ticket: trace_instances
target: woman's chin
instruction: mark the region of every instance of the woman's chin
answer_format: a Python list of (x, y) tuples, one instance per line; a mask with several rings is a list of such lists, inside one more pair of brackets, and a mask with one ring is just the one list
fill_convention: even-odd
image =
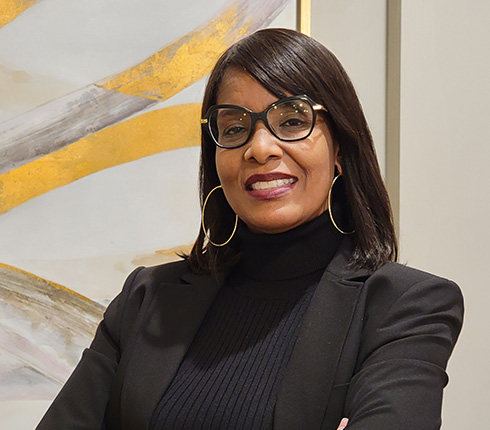
[(254, 213), (255, 216), (252, 216), (248, 219), (241, 218), (252, 232), (259, 233), (273, 234), (282, 233), (295, 228), (299, 226), (315, 219), (328, 210), (328, 206), (325, 204), (313, 211), (306, 213), (302, 211), (291, 210), (291, 207), (287, 210), (280, 210), (261, 216), (259, 212)]
[(308, 221), (300, 218), (293, 218), (289, 219), (280, 217), (282, 218), (273, 218), (258, 220), (252, 220), (248, 222), (245, 222), (250, 231), (255, 233), (272, 234), (276, 234), (285, 232), (294, 228)]

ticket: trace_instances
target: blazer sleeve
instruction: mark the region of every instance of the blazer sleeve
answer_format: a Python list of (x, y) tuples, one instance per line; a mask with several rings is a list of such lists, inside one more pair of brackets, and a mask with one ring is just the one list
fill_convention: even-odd
[(442, 393), (448, 381), (445, 369), (461, 329), (463, 317), (463, 300), (459, 287), (451, 281), (425, 274), (408, 288), (399, 290), (391, 285), (401, 282), (407, 284), (406, 279), (392, 279), (388, 276), (378, 278), (377, 286), (373, 284), (366, 308), (364, 325), (358, 359), (357, 369), (349, 385), (344, 412), (349, 419), (348, 430), (371, 430), (383, 428), (402, 430), (433, 430), (441, 428)]
[(104, 313), (104, 318), (97, 328), (96, 335), (89, 348), (84, 351), (80, 361), (36, 428), (38, 430), (74, 429), (81, 430), (88, 430), (105, 429), (105, 413), (110, 395), (111, 385), (118, 366), (123, 339), (119, 335), (127, 330), (126, 326), (141, 304), (141, 295), (137, 289), (133, 288), (135, 279), (142, 268), (137, 268), (127, 279), (120, 294), (113, 300)]

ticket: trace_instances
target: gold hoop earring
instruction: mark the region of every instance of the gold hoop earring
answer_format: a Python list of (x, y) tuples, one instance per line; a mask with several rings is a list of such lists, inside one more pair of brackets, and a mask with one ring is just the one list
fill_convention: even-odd
[(220, 188), (222, 189), (222, 185), (217, 185), (219, 186), (214, 187), (208, 194), (204, 202), (202, 210), (201, 217), (202, 228), (206, 238), (213, 245), (217, 247), (221, 247), (226, 245), (230, 242), (234, 235), (236, 231), (238, 223), (238, 215), (236, 215), (235, 224), (232, 232), (229, 238), (224, 242), (220, 244), (213, 242), (208, 234), (207, 230), (205, 226), (204, 216), (206, 205), (208, 201), (209, 198), (213, 192)]
[(332, 182), (328, 195), (328, 209), (331, 221), (334, 226), (341, 234), (348, 235), (355, 233), (355, 228), (354, 230), (350, 232), (346, 232), (340, 229), (336, 223), (334, 219), (331, 207), (331, 200), (332, 192), (334, 185), (337, 180), (341, 175), (339, 174), (335, 176)]

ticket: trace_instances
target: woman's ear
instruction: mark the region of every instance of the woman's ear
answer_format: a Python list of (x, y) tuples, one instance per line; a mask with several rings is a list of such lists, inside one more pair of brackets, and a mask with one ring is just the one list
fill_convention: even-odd
[(334, 162), (335, 168), (335, 172), (336, 170), (335, 176), (340, 175), (342, 175), (342, 163), (340, 151), (340, 146), (336, 143), (335, 142), (334, 148), (335, 164)]
[(340, 163), (338, 162), (336, 162), (335, 165), (335, 176), (340, 175), (342, 175), (342, 168)]

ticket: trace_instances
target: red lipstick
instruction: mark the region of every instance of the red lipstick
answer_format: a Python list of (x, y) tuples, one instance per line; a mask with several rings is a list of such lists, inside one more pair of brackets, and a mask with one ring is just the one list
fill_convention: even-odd
[(251, 175), (245, 182), (245, 190), (250, 196), (258, 200), (266, 200), (278, 198), (290, 192), (294, 187), (297, 181), (297, 177), (280, 172), (271, 172), (271, 173)]

